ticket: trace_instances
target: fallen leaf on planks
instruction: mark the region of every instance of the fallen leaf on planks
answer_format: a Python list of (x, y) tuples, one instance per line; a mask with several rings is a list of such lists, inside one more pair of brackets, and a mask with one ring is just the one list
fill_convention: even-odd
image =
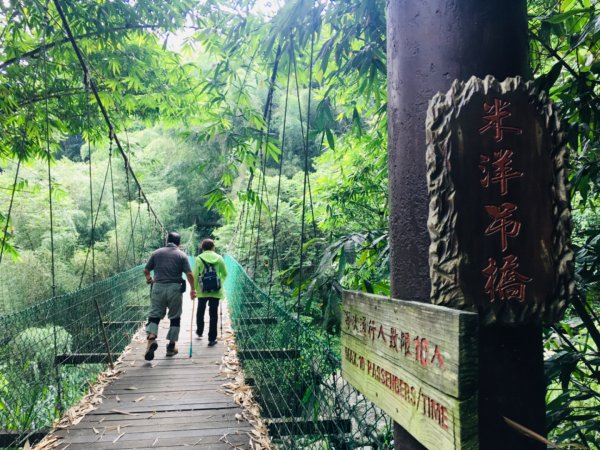
[(134, 416), (137, 416), (138, 414), (128, 412), (115, 409), (114, 409), (109, 412), (111, 412), (119, 414)]
[(125, 433), (122, 433), (118, 435), (112, 442), (113, 444), (117, 442), (124, 434), (125, 436)]

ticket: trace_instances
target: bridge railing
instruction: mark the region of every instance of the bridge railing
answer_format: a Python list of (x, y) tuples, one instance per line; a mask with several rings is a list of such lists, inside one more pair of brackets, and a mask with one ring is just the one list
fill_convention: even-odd
[(0, 318), (0, 448), (15, 448), (23, 445), (26, 440), (33, 442), (40, 438), (56, 418), (82, 398), (100, 373), (106, 369), (110, 360), (115, 360), (127, 345), (147, 315), (148, 289), (142, 271), (142, 265), (105, 280), (95, 283), (75, 292), (52, 298), (24, 310)]
[(281, 302), (271, 298), (254, 283), (239, 264), (227, 255), (226, 262), (229, 275), (225, 284), (239, 358), (248, 384), (253, 386), (253, 393), (262, 409), (262, 416), (267, 422), (270, 436), (276, 447), (283, 449), (392, 449), (392, 423), (384, 413), (367, 400), (341, 377), (341, 361), (335, 351), (313, 331), (301, 323), (289, 313)]

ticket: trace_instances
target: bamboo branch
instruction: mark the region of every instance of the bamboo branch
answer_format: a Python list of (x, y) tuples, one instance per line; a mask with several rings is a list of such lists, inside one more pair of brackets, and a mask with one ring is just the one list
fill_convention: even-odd
[[(0, 70), (22, 60), (27, 58), (31, 58), (47, 50), (70, 42), (70, 38), (65, 38), (42, 45), (32, 50), (15, 57), (7, 59), (7, 60), (0, 64)], [(80, 35), (74, 37), (74, 39), (79, 40), (96, 37), (108, 33), (116, 33), (124, 31), (143, 29), (158, 29), (163, 28), (157, 25), (141, 24), (136, 25), (130, 25), (96, 31)]]

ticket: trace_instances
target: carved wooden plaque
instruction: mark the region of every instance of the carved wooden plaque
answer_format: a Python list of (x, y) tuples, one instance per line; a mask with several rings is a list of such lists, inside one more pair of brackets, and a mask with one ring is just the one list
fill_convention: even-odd
[(404, 301), (358, 292), (344, 291), (342, 327), (342, 375), (348, 382), (400, 424), (425, 447), (432, 450), (478, 449), (477, 357), (478, 318), (476, 314), (429, 304)]
[(489, 76), (483, 80), (473, 77), (467, 83), (455, 81), (448, 94), (437, 94), (430, 103), (427, 119), (427, 171), (430, 202), (428, 226), (431, 238), (430, 261), (433, 303), (480, 312), (482, 324), (552, 323), (560, 317), (574, 289), (573, 272), (573, 255), (569, 240), (571, 224), (566, 174), (567, 157), (559, 121), (554, 105), (542, 94), (535, 91), (532, 84), (519, 78), (509, 78), (501, 83)]

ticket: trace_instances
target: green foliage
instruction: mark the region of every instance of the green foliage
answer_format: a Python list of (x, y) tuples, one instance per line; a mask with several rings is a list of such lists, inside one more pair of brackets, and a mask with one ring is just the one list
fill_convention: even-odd
[[(289, 0), (270, 20), (254, 14), (251, 2), (197, 2), (189, 0), (142, 2), (61, 1), (110, 117), (154, 209), (167, 228), (181, 231), (188, 252), (194, 253), (199, 238), (216, 235), (220, 249), (230, 249), (260, 284), (281, 298), (305, 322), (334, 334), (339, 331), (339, 291), (343, 287), (389, 295), (385, 3), (380, 0), (321, 1)], [(0, 160), (0, 220), (4, 240), (0, 282), (4, 310), (35, 304), (53, 294), (50, 260), (54, 255), (56, 293), (65, 293), (141, 262), (162, 240), (114, 149), (112, 160), (100, 111), (82, 82), (82, 71), (52, 3), (22, 0), (0, 5)], [(577, 440), (591, 448), (599, 448), (593, 415), (597, 413), (598, 287), (600, 268), (600, 224), (598, 217), (600, 170), (600, 59), (600, 5), (594, 0), (530, 0), (528, 4), (532, 70), (536, 84), (551, 95), (565, 118), (572, 155), (570, 178), (573, 196), (579, 304), (566, 321), (547, 333), (548, 416), (552, 439), (564, 443)], [(47, 157), (52, 162), (53, 235), (49, 231)], [(185, 26), (186, 35), (180, 52), (170, 51), (169, 34)], [(91, 204), (87, 161), (92, 160)], [(28, 417), (26, 405), (11, 407)], [(8, 218), (14, 181), (15, 202)], [(51, 393), (39, 392), (39, 398), (50, 398)]]
[(72, 346), (72, 340), (71, 336), (64, 328), (49, 325), (40, 327), (32, 327), (25, 330), (14, 337), (8, 345), (7, 351), (14, 355), (19, 355), (20, 360), (25, 361), (26, 370), (20, 370), (12, 372), (18, 377), (27, 376), (30, 382), (34, 383), (41, 375), (49, 371), (54, 365), (54, 357), (57, 351), (60, 353), (69, 353)]

